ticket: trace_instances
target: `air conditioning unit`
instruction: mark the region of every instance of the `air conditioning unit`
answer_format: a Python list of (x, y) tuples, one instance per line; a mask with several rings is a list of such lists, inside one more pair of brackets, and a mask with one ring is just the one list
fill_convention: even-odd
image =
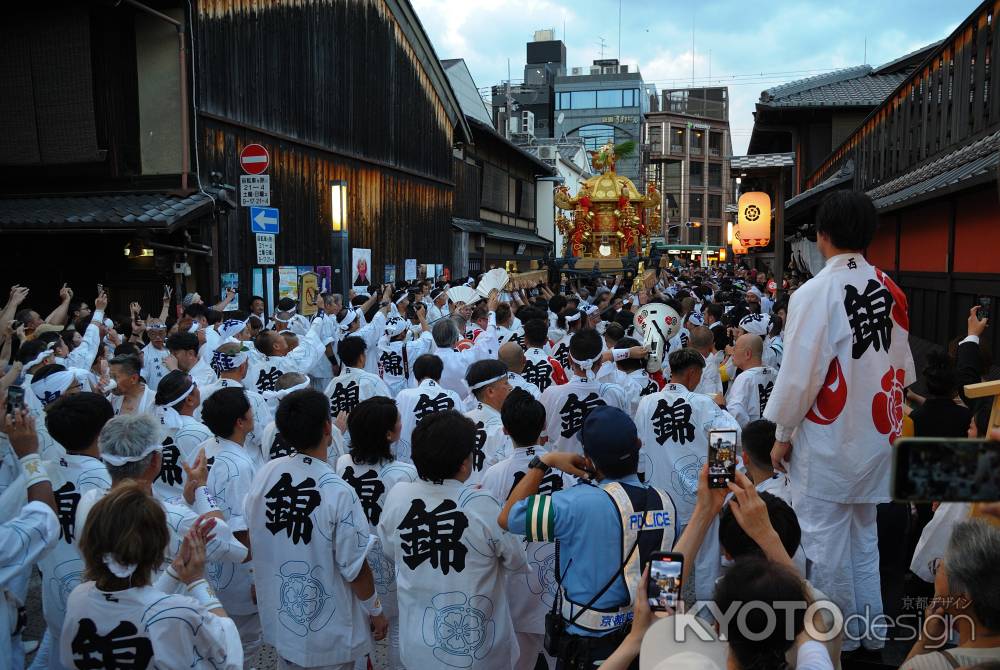
[(583, 75), (584, 71), (583, 73), (584, 68), (582, 67), (574, 67), (572, 68), (571, 69), (571, 76), (578, 76)]
[(521, 116), (521, 121), (520, 132), (534, 136), (535, 132), (534, 112), (526, 111), (522, 111)]
[(543, 160), (556, 160), (557, 156), (557, 148), (554, 146), (538, 146), (538, 157)]
[(602, 68), (599, 66), (591, 66), (590, 69), (590, 74), (593, 75), (598, 75), (602, 74)]

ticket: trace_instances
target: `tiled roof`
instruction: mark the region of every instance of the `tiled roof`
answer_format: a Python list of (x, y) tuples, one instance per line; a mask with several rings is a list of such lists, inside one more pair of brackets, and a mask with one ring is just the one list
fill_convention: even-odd
[(475, 220), (453, 217), (452, 224), (455, 228), (467, 232), (481, 233), (493, 238), (525, 243), (537, 246), (548, 246), (552, 242), (531, 231), (498, 224), (492, 224)]
[(759, 105), (773, 107), (871, 107), (879, 105), (907, 76), (906, 71), (881, 74), (873, 74), (872, 66), (864, 65), (844, 69), (787, 83), (762, 92)]
[(0, 229), (20, 230), (46, 228), (77, 229), (112, 229), (131, 230), (141, 228), (174, 228), (189, 220), (210, 212), (214, 206), (212, 198), (199, 192), (185, 197), (161, 193), (145, 193), (96, 196), (77, 196), (0, 199)]
[(767, 168), (791, 166), (795, 165), (794, 153), (787, 153), (758, 154), (743, 156), (733, 156), (729, 158), (731, 169), (742, 169)]
[(847, 160), (840, 170), (822, 182), (786, 201), (785, 206), (786, 212), (794, 206), (821, 193), (853, 180), (854, 172), (854, 164), (853, 160)]
[(898, 205), (917, 197), (981, 176), (995, 170), (1000, 161), (1000, 130), (975, 142), (954, 151), (868, 191), (877, 208), (881, 209)]

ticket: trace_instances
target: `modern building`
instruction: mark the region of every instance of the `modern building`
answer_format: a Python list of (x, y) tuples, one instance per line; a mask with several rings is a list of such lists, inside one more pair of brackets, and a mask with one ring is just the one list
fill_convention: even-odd
[(554, 129), (554, 86), (556, 77), (566, 73), (566, 48), (563, 42), (555, 39), (553, 29), (535, 31), (534, 40), (526, 44), (526, 63), (524, 67), (523, 83), (516, 85), (505, 82), (491, 87), (492, 116), (494, 127), (508, 138), (514, 133), (530, 134), (536, 137), (552, 137)]
[(506, 267), (513, 261), (521, 272), (530, 269), (531, 261), (539, 261), (549, 253), (553, 241), (538, 235), (538, 212), (551, 214), (555, 169), (533, 154), (514, 144), (494, 129), (488, 112), (464, 60), (452, 59), (441, 62), (471, 127), (472, 142), (456, 146), (453, 155), (455, 193), (450, 254), (454, 276), (480, 273), (495, 267)]
[[(593, 175), (590, 157), (585, 150), (582, 139), (578, 137), (558, 140), (553, 138), (537, 138), (531, 144), (522, 146), (524, 150), (536, 156), (545, 163), (556, 170), (557, 174), (553, 181), (559, 186), (565, 186), (571, 194), (576, 194), (585, 180)], [(553, 240), (555, 256), (564, 256), (563, 251), (564, 240), (556, 225), (557, 210), (553, 202), (548, 203), (549, 207), (545, 209), (544, 204), (540, 199), (537, 214), (537, 225), (540, 236)]]
[(616, 59), (593, 60), (593, 65), (588, 68), (577, 67), (555, 79), (555, 138), (581, 138), (587, 151), (592, 151), (609, 142), (619, 143), (630, 140), (636, 143), (637, 149), (634, 155), (618, 162), (617, 172), (633, 180), (638, 188), (643, 188), (639, 146), (642, 134), (643, 116), (649, 109), (651, 88), (646, 86), (638, 69), (622, 64)]
[(706, 245), (713, 251), (725, 245), (727, 214), (726, 209), (734, 200), (733, 183), (726, 158), (733, 153), (728, 116), (728, 89), (724, 87), (663, 90), (646, 116), (643, 132), (647, 177), (656, 183), (663, 197), (661, 235), (668, 244), (683, 245)]

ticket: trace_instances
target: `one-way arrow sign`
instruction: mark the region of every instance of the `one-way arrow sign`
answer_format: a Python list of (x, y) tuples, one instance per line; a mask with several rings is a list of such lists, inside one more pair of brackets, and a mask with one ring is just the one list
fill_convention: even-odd
[(259, 234), (279, 234), (279, 209), (270, 207), (259, 207), (255, 206), (250, 208), (250, 218), (251, 232)]

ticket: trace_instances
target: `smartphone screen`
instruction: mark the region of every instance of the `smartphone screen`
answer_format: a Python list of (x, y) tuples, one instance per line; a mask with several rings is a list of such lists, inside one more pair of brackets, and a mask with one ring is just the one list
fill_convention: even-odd
[(990, 319), (990, 314), (991, 298), (982, 296), (978, 298), (978, 313), (977, 315), (980, 320)]
[(650, 563), (649, 580), (647, 584), (647, 596), (650, 609), (654, 611), (664, 611), (668, 608), (676, 608), (681, 598), (681, 587), (684, 556), (680, 553), (654, 552), (651, 557)]
[(895, 442), (892, 489), (894, 500), (905, 502), (990, 502), (1000, 500), (1000, 443), (982, 440), (949, 438), (906, 438)]
[(6, 413), (9, 415), (22, 408), (24, 404), (24, 398), (25, 392), (23, 387), (15, 385), (11, 385), (7, 391), (7, 396)]
[(708, 465), (708, 479), (710, 488), (726, 488), (728, 482), (735, 479), (735, 467), (737, 462), (736, 445), (736, 430), (711, 430), (709, 434)]

